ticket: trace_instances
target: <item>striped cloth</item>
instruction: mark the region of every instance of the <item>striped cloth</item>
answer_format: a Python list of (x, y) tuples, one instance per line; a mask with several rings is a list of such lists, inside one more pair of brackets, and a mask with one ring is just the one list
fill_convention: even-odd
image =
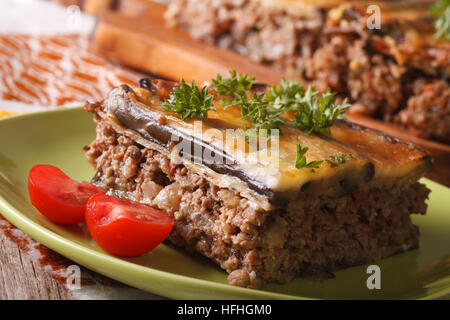
[[(68, 106), (81, 105), (88, 101), (100, 101), (111, 88), (123, 83), (135, 84), (141, 75), (137, 73), (113, 64), (95, 54), (90, 47), (90, 33), (94, 25), (94, 18), (79, 12), (78, 21), (84, 28), (67, 28), (67, 22), (73, 21), (73, 12), (67, 12), (67, 9), (57, 4), (38, 0), (1, 0), (9, 3), (8, 10), (0, 11), (0, 109), (2, 117), (19, 112), (37, 111), (44, 109)], [(14, 28), (9, 28), (9, 22), (22, 21), (14, 24)]]

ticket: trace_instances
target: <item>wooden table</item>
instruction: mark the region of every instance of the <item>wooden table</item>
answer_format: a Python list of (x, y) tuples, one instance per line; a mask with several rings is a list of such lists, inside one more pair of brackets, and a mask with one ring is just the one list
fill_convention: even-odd
[(0, 300), (12, 299), (55, 300), (94, 299), (162, 299), (162, 297), (133, 288), (108, 278), (80, 266), (80, 289), (70, 289), (71, 281), (67, 281), (66, 272), (67, 268), (77, 264), (72, 261), (47, 248), (34, 240), (22, 231), (16, 228), (0, 215)]
[(73, 299), (69, 290), (59, 281), (53, 278), (50, 273), (45, 271), (39, 264), (31, 259), (30, 255), (22, 251), (18, 243), (1, 232), (0, 237), (0, 300), (13, 299), (37, 299), (64, 300)]

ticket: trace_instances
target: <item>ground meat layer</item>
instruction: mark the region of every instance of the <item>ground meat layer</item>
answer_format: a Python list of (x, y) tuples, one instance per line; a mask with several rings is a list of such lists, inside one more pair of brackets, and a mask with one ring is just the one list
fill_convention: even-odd
[[(275, 7), (264, 6), (257, 0), (211, 0), (201, 1), (173, 0), (165, 16), (171, 25), (188, 29), (193, 37), (237, 51), (253, 60), (271, 65), (312, 82), (323, 92), (328, 87), (345, 97), (349, 97), (353, 103), (352, 112), (399, 123), (409, 128), (419, 136), (450, 143), (450, 97), (444, 93), (450, 91), (450, 84), (444, 75), (436, 74), (436, 70), (448, 68), (450, 59), (450, 47), (432, 48), (428, 51), (412, 50), (408, 41), (419, 41), (420, 33), (416, 33), (412, 39), (398, 33), (401, 28), (396, 24), (383, 26), (382, 32), (389, 32), (388, 36), (366, 32), (364, 17), (347, 4), (338, 7), (331, 10), (311, 9), (306, 12), (285, 9), (281, 6)], [(435, 97), (431, 99), (429, 91), (417, 90), (416, 81), (424, 84), (424, 88), (439, 87), (439, 90), (433, 89)], [(423, 66), (431, 55), (435, 58), (424, 70), (436, 68), (430, 73), (419, 71), (417, 67)], [(408, 55), (409, 63), (402, 61)]]
[(173, 243), (211, 258), (229, 273), (228, 280), (230, 284), (247, 287), (258, 287), (265, 282), (287, 282), (298, 276), (323, 276), (343, 267), (372, 262), (418, 246), (419, 229), (411, 223), (410, 213), (424, 214), (426, 210), (425, 200), (430, 190), (418, 183), (400, 187), (395, 185), (388, 188), (373, 188), (358, 191), (349, 196), (336, 199), (325, 197), (300, 197), (285, 206), (268, 212), (261, 209), (251, 200), (243, 197), (233, 190), (220, 188), (181, 165), (174, 165), (168, 158), (157, 152), (137, 144), (130, 138), (116, 133), (106, 121), (100, 121), (97, 127), (97, 138), (86, 150), (86, 156), (98, 172), (92, 182), (116, 195), (150, 204), (163, 210), (175, 219), (175, 224), (169, 238)]

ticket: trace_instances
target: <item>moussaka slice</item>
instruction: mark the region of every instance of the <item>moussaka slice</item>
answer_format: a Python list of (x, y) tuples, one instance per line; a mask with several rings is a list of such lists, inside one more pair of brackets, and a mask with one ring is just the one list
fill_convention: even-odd
[[(97, 171), (92, 182), (116, 196), (127, 198), (154, 206), (164, 211), (175, 219), (175, 225), (168, 239), (174, 244), (204, 255), (214, 261), (229, 273), (229, 284), (246, 287), (258, 287), (265, 282), (285, 283), (298, 276), (317, 277), (321, 278), (340, 268), (372, 262), (406, 250), (417, 248), (419, 241), (419, 230), (411, 221), (410, 214), (425, 214), (429, 190), (417, 180), (432, 168), (432, 159), (426, 152), (377, 131), (358, 126), (343, 120), (334, 120), (330, 135), (306, 131), (288, 122), (282, 125), (279, 135), (251, 135), (245, 129), (251, 125), (237, 106), (223, 107), (223, 100), (210, 88), (212, 108), (203, 116), (183, 119), (180, 115), (167, 111), (164, 105), (177, 83), (160, 80), (147, 80), (144, 88), (133, 89), (125, 85), (113, 89), (102, 103), (86, 104), (86, 110), (93, 113), (97, 128), (97, 138), (85, 149), (87, 157)], [(307, 146), (304, 163), (296, 165), (300, 151), (305, 151)], [(251, 144), (257, 137), (258, 141), (256, 148)]]

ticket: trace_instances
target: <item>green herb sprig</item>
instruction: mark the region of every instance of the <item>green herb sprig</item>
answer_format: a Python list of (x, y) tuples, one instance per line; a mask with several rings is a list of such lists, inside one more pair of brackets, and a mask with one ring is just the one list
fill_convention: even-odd
[(343, 119), (345, 111), (350, 105), (345, 98), (342, 104), (335, 104), (335, 93), (332, 93), (329, 88), (324, 94), (319, 96), (314, 86), (308, 86), (303, 96), (299, 97), (293, 107), (292, 107), (295, 112), (295, 119), (294, 124), (305, 129), (305, 133), (309, 134), (312, 132), (318, 132), (331, 135), (330, 129), (332, 126), (332, 121), (336, 119)]
[(254, 93), (249, 97), (247, 93), (252, 87), (256, 79), (243, 74), (239, 74), (234, 70), (230, 70), (230, 78), (227, 78), (217, 75), (216, 79), (212, 79), (213, 85), (218, 94), (223, 96), (222, 102), (226, 108), (233, 105), (241, 107), (242, 118), (251, 120), (253, 127), (257, 129), (266, 129), (269, 131), (272, 129), (278, 129), (286, 123), (285, 119), (281, 117), (283, 110), (275, 108), (267, 97), (266, 93)]
[(331, 167), (335, 167), (346, 162), (354, 159), (354, 156), (351, 154), (337, 154), (335, 155), (329, 156), (329, 159), (325, 160), (330, 164)]
[(213, 85), (219, 95), (230, 96), (234, 97), (239, 96), (246, 95), (246, 92), (251, 89), (255, 81), (255, 77), (250, 76), (250, 77), (244, 74), (239, 74), (234, 70), (230, 70), (230, 78), (222, 77), (219, 73), (216, 77), (216, 79), (212, 79)]
[(430, 7), (430, 11), (436, 18), (434, 25), (436, 30), (435, 37), (438, 38), (442, 38), (450, 41), (450, 0), (439, 0)]
[(252, 97), (247, 97), (247, 91), (251, 89), (256, 78), (241, 74), (237, 74), (235, 70), (230, 70), (231, 78), (225, 78), (218, 74), (217, 78), (212, 80), (214, 87), (219, 94), (226, 96), (222, 101), (226, 107), (232, 105), (236, 105), (240, 107), (243, 118), (248, 118), (252, 121), (252, 125), (257, 128), (272, 129), (279, 128), (287, 122), (281, 115), (285, 112), (294, 111), (296, 120), (292, 123), (303, 128), (307, 134), (314, 132), (318, 132), (330, 135), (330, 129), (332, 126), (332, 120), (344, 118), (345, 109), (350, 106), (345, 98), (342, 104), (336, 104), (335, 93), (331, 93), (329, 89), (323, 94), (319, 96), (315, 87), (310, 85), (305, 89), (299, 81), (292, 81), (284, 79), (277, 85), (270, 87), (266, 93), (260, 94), (254, 93)]
[(206, 117), (209, 110), (215, 110), (213, 103), (213, 97), (210, 93), (209, 95), (207, 86), (204, 86), (200, 89), (193, 80), (191, 85), (188, 84), (181, 78), (180, 86), (173, 89), (168, 99), (163, 102), (163, 111), (180, 114), (182, 119), (186, 120), (190, 118)]
[(280, 84), (270, 87), (267, 93), (267, 99), (272, 103), (275, 108), (285, 111), (285, 112), (290, 111), (295, 108), (295, 105), (302, 99), (305, 94), (305, 90), (302, 84), (298, 81), (290, 81), (282, 78)]
[(241, 107), (242, 118), (246, 118), (250, 119), (254, 128), (261, 129), (266, 129), (269, 131), (273, 129), (280, 129), (281, 126), (285, 124), (286, 120), (281, 117), (283, 110), (274, 108), (269, 102), (266, 98), (266, 94), (264, 93), (261, 94), (253, 93), (252, 97), (249, 99), (245, 97), (238, 97), (233, 100), (235, 104)]
[(305, 155), (308, 150), (308, 147), (306, 147), (302, 148), (300, 144), (297, 144), (296, 147), (297, 149), (295, 166), (297, 169), (312, 168), (319, 168), (320, 164), (322, 164), (324, 160), (316, 161), (312, 161), (307, 163), (307, 160)]

